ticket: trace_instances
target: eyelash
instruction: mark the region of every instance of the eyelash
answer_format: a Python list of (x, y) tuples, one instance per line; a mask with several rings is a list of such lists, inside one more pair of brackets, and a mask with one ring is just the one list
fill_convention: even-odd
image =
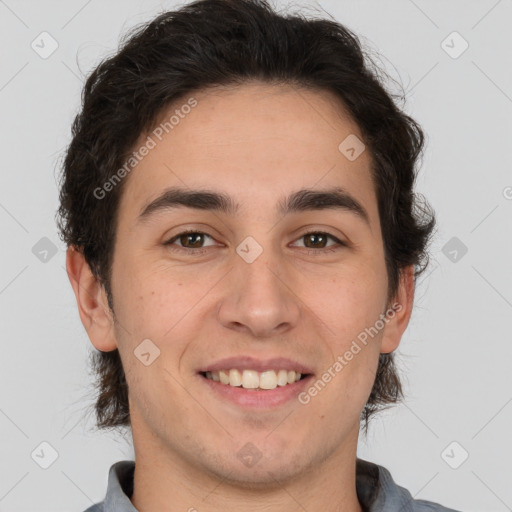
[[(173, 251), (193, 253), (193, 255), (199, 255), (204, 254), (209, 250), (206, 248), (185, 248), (177, 246), (172, 247), (173, 242), (180, 238), (182, 236), (188, 234), (200, 234), (205, 235), (213, 239), (213, 237), (207, 233), (196, 230), (186, 230), (174, 236), (162, 245), (170, 247), (168, 248)], [(325, 254), (327, 252), (335, 252), (345, 247), (348, 247), (348, 245), (332, 235), (330, 233), (321, 231), (311, 231), (303, 234), (296, 239), (297, 240), (312, 234), (319, 234), (324, 235), (336, 242), (340, 246), (336, 247), (321, 248), (319, 249), (303, 248), (303, 251), (313, 255)]]

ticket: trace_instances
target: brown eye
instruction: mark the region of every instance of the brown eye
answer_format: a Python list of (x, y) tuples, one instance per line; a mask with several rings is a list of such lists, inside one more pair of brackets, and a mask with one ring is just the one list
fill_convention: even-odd
[[(327, 242), (329, 236), (324, 233), (310, 233), (302, 236), (306, 242), (305, 243), (306, 247), (320, 248), (324, 248)], [(313, 245), (307, 245), (311, 243)]]
[(171, 246), (172, 249), (181, 250), (185, 250), (189, 249), (191, 252), (208, 247), (203, 245), (205, 241), (205, 237), (209, 238), (213, 240), (211, 236), (205, 233), (192, 230), (191, 230), (180, 233), (163, 244), (166, 246)]
[[(333, 252), (343, 247), (347, 247), (348, 245), (332, 235), (325, 232), (316, 231), (303, 234), (298, 240), (302, 240), (304, 244), (303, 250), (311, 254), (324, 254), (327, 252)], [(327, 245), (329, 239), (336, 242), (330, 245)]]
[(193, 233), (181, 234), (178, 238), (183, 247), (194, 248), (199, 248), (203, 242), (203, 234), (198, 232)]

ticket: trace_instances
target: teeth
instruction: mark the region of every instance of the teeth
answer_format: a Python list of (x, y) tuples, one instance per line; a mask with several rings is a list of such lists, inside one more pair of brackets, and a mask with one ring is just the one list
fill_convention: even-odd
[(280, 386), (284, 386), (288, 384), (287, 375), (288, 374), (287, 370), (279, 370), (278, 374), (277, 375), (277, 385)]
[(230, 381), (229, 372), (224, 371), (220, 371), (219, 373), (220, 381), (223, 384), (230, 384)]
[(237, 370), (232, 368), (229, 372), (229, 381), (230, 379), (229, 385), (237, 387), (242, 385), (242, 377), (241, 373)]
[(235, 387), (242, 387), (245, 389), (258, 389), (269, 390), (274, 389), (279, 386), (284, 386), (295, 382), (301, 379), (302, 374), (294, 371), (280, 370), (270, 370), (259, 372), (252, 370), (246, 370), (240, 371), (236, 369), (214, 371), (205, 373), (206, 378), (227, 385)]

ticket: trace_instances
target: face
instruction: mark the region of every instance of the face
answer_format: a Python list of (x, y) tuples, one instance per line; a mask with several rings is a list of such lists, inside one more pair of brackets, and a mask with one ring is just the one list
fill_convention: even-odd
[[(198, 103), (159, 139), (153, 131), (140, 137), (141, 145), (151, 136), (155, 144), (127, 177), (120, 204), (111, 283), (116, 321), (113, 327), (106, 322), (88, 328), (91, 339), (99, 350), (119, 348), (129, 387), (131, 421), (136, 454), (151, 453), (163, 464), (173, 464), (194, 473), (255, 485), (283, 481), (350, 454), (355, 456), (360, 414), (372, 389), (380, 353), (395, 350), (407, 323), (411, 296), (397, 295), (402, 311), (386, 317), (388, 284), (375, 189), (370, 174), (371, 157), (367, 149), (353, 160), (338, 148), (348, 136), (362, 138), (361, 132), (334, 96), (324, 92), (253, 83), (238, 87), (203, 91), (193, 95)], [(197, 208), (197, 196), (175, 203), (179, 191), (221, 194), (232, 208), (213, 208), (221, 203), (209, 194)], [(385, 324), (363, 344), (361, 332)], [(188, 98), (161, 117), (166, 121)], [(316, 201), (313, 194), (335, 192)], [(294, 196), (306, 188), (310, 193)], [(171, 188), (176, 193), (162, 197)]]

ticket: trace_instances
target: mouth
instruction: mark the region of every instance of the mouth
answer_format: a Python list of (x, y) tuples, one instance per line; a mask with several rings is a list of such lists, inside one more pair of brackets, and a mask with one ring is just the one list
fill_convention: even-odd
[[(314, 376), (312, 372), (302, 372), (289, 369), (292, 363), (288, 362), (288, 368), (270, 367), (261, 371), (263, 365), (259, 365), (259, 371), (247, 365), (236, 368), (224, 366), (224, 370), (212, 367), (197, 372), (197, 376), (205, 386), (205, 391), (211, 399), (221, 407), (234, 406), (245, 411), (256, 411), (260, 412), (273, 410), (278, 407), (298, 401), (298, 396), (312, 383)], [(305, 366), (295, 365), (297, 369), (305, 370)]]
[(313, 371), (306, 366), (286, 358), (277, 358), (262, 360), (250, 357), (239, 357), (225, 359), (203, 368), (198, 371), (198, 375), (207, 386), (214, 397), (225, 403), (227, 401), (239, 406), (245, 407), (268, 408), (277, 406), (293, 400), (306, 387), (308, 382), (313, 378)]
[(246, 369), (240, 370), (231, 368), (224, 370), (200, 372), (203, 377), (226, 386), (237, 387), (259, 391), (272, 390), (281, 387), (289, 386), (303, 379), (307, 378), (310, 374), (304, 374), (295, 370), (277, 369), (271, 369), (260, 372), (252, 369)]

